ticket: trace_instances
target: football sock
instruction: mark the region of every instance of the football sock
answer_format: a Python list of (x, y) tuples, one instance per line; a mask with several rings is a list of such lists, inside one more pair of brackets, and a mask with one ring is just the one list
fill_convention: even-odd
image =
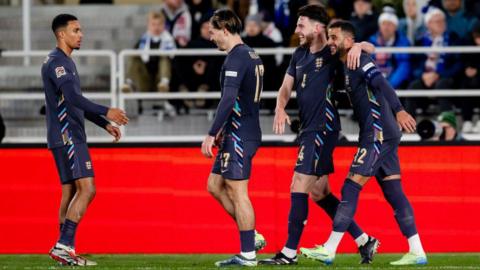
[(282, 251), (281, 249), (281, 253), (282, 253), (287, 257), (293, 259), (297, 254), (297, 250), (291, 249), (286, 247), (283, 247)]
[(308, 194), (303, 193), (291, 192), (291, 205), (288, 222), (288, 236), (287, 241), (285, 247), (293, 250), (297, 250), (300, 239), (302, 233), (307, 219), (308, 213)]
[(323, 245), (331, 254), (335, 254), (336, 252), (336, 250), (344, 234), (344, 232), (338, 232), (332, 231), (327, 242)]
[(339, 205), (333, 222), (333, 232), (345, 232), (350, 225), (354, 216), (356, 209), (358, 201), (359, 194), (362, 188), (362, 186), (355, 182), (347, 178), (342, 188), (342, 200)]
[(425, 253), (422, 246), (419, 235), (417, 233), (409, 238), (408, 239), (409, 248), (409, 252), (418, 255), (425, 255)]
[(242, 255), (248, 259), (252, 259), (251, 256), (251, 252), (253, 252), (253, 258), (255, 258), (255, 239), (254, 241), (255, 235), (255, 231), (253, 230), (249, 230), (245, 231), (240, 231), (241, 252)]
[(59, 226), (60, 234), (61, 232), (63, 227), (63, 223), (60, 223)]
[(365, 245), (368, 241), (369, 239), (368, 235), (365, 233), (363, 233), (363, 234), (356, 238), (355, 237), (355, 241), (358, 247)]
[(68, 219), (66, 219), (61, 231), (60, 238), (58, 242), (62, 244), (67, 246), (74, 247), (74, 241), (77, 225), (78, 224)]
[(402, 188), (400, 179), (396, 179), (394, 180), (380, 181), (381, 188), (383, 192), (384, 196), (393, 209), (394, 211), (395, 218), (398, 224), (403, 235), (408, 239), (417, 233), (412, 206), (411, 205), (405, 195)]
[[(315, 202), (323, 209), (332, 220), (333, 220), (335, 216), (337, 209), (337, 208), (340, 203), (340, 202), (336, 196), (331, 193), (330, 193), (322, 199)], [(350, 225), (347, 230), (350, 235), (355, 239), (359, 239), (357, 238), (364, 239), (360, 237), (364, 234), (367, 238), (367, 242), (368, 240), (368, 235), (366, 235), (360, 227), (356, 224), (354, 220), (353, 219)], [(357, 244), (359, 243), (356, 240)], [(362, 241), (364, 240), (359, 240)]]

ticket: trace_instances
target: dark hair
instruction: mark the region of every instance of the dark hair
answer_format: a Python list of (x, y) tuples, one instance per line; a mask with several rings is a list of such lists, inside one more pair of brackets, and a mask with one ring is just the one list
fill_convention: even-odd
[(237, 15), (232, 11), (228, 9), (220, 9), (216, 11), (215, 11), (213, 15), (210, 19), (210, 22), (215, 29), (220, 29), (218, 30), (224, 29), (228, 30), (230, 33), (235, 34), (240, 34), (242, 30), (242, 25), (241, 21)]
[(65, 27), (67, 26), (69, 21), (73, 21), (78, 20), (75, 16), (68, 14), (59, 14), (53, 19), (51, 28), (54, 33), (56, 33), (59, 28)]
[(330, 20), (330, 18), (327, 13), (326, 9), (321, 6), (312, 4), (313, 5), (307, 5), (303, 6), (298, 10), (297, 15), (298, 17), (303, 16), (315, 21), (319, 22), (325, 25), (325, 26), (329, 24)]
[(338, 20), (329, 25), (328, 28), (340, 28), (341, 31), (350, 35), (351, 35), (352, 38), (355, 39), (355, 28), (352, 23), (349, 22), (344, 20)]

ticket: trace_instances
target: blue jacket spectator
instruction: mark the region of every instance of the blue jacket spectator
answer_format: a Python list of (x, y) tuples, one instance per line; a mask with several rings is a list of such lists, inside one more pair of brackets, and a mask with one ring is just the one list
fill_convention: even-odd
[(461, 39), (465, 39), (471, 33), (473, 26), (478, 19), (471, 16), (467, 16), (462, 6), (462, 0), (443, 0), (443, 6), (446, 11), (447, 25), (447, 29), (451, 32), (455, 32)]
[(426, 31), (426, 28), (424, 24), (423, 14), (422, 9), (427, 5), (428, 1), (426, 0), (403, 0), (403, 9), (405, 14), (405, 18), (401, 18), (399, 21), (398, 29), (402, 34), (406, 36), (410, 43), (410, 44), (414, 44), (416, 40), (421, 38)]
[[(374, 57), (377, 65), (394, 89), (405, 88), (410, 76), (410, 58), (409, 54), (376, 53)], [(374, 35), (370, 37), (369, 42), (378, 47), (406, 47), (410, 46), (410, 43), (406, 37), (397, 30), (398, 22), (397, 16), (393, 13), (391, 11), (383, 12), (380, 16), (378, 21), (379, 27), (379, 31)]]

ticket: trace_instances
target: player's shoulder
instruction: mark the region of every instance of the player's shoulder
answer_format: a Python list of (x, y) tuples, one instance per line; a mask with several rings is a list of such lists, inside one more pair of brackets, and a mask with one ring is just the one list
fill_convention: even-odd
[(303, 46), (298, 46), (294, 51), (292, 55), (292, 57), (296, 58), (299, 57), (303, 56), (304, 55), (308, 52), (309, 49)]
[(360, 58), (360, 69), (364, 72), (366, 72), (372, 68), (376, 67), (376, 65), (370, 54), (366, 53), (367, 52), (362, 52)]
[(231, 65), (238, 65), (243, 66), (250, 62), (256, 63), (254, 62), (259, 61), (260, 61), (260, 56), (256, 53), (254, 49), (245, 44), (240, 44), (235, 47), (229, 55), (228, 57), (228, 61), (227, 62)]

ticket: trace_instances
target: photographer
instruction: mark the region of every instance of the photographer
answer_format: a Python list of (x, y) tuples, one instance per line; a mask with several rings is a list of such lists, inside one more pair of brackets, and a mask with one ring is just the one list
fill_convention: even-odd
[(422, 141), (424, 140), (439, 141), (463, 141), (464, 139), (461, 134), (457, 130), (457, 122), (455, 114), (452, 112), (449, 111), (441, 113), (438, 117), (436, 122), (429, 119), (422, 120), (418, 125), (417, 129)]

